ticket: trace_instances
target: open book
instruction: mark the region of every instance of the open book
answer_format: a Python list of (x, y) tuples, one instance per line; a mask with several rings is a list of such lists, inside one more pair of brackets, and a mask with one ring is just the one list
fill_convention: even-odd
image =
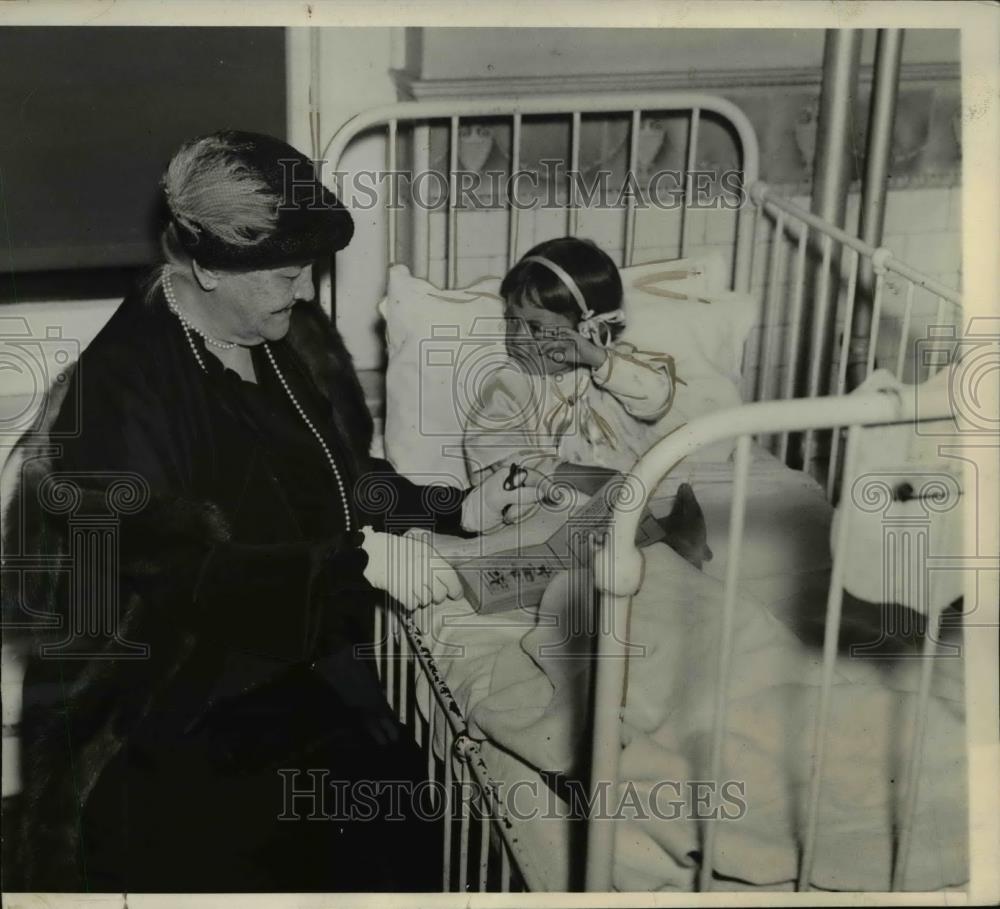
[[(555, 531), (542, 542), (493, 553), (449, 559), (461, 581), (467, 598), (479, 614), (489, 614), (537, 606), (553, 575), (562, 571), (579, 570), (588, 583), (594, 539), (609, 527), (617, 491), (623, 480), (621, 473), (605, 468), (563, 464), (557, 470), (554, 478), (558, 489), (580, 493), (577, 504), (560, 515)], [(651, 513), (644, 510), (635, 542), (641, 546), (662, 540), (665, 535), (661, 525)]]

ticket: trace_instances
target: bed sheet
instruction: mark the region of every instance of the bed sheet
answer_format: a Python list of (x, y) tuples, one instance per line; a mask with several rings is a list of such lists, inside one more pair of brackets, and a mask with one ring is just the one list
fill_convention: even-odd
[[(719, 824), (716, 869), (732, 880), (720, 886), (786, 888), (796, 876), (821, 656), (818, 647), (828, 579), (830, 510), (816, 484), (756, 450), (751, 471), (723, 780), (744, 786), (746, 814)], [(546, 858), (524, 870), (532, 888), (562, 890), (578, 880), (582, 825), (562, 819), (548, 784), (552, 772), (580, 777), (576, 760), (587, 742), (579, 725), (588, 663), (541, 656), (539, 643), (561, 644), (529, 614), (518, 612), (480, 618), (464, 600), (419, 616), (437, 663), (482, 746), (491, 774), (509, 788), (518, 782), (516, 813), (533, 819), (513, 823), (526, 855)], [(692, 462), (681, 466), (657, 492), (653, 510), (667, 509), (679, 482), (691, 482), (706, 516), (714, 558), (700, 573), (663, 545), (647, 553), (645, 589), (662, 593), (634, 598), (632, 638), (648, 645), (641, 659), (632, 659), (621, 776), (641, 802), (663, 781), (688, 789), (687, 814), (695, 813), (689, 782), (706, 778), (722, 588), (726, 562), (732, 466)], [(915, 660), (838, 660), (817, 862), (813, 882), (824, 889), (887, 889), (892, 841), (890, 828), (899, 798), (902, 754), (916, 689)], [(936, 672), (913, 857), (905, 886), (911, 889), (935, 889), (965, 880), (965, 773), (960, 661), (951, 660)], [(691, 889), (698, 869), (699, 823), (691, 817), (668, 821), (651, 817), (621, 821), (616, 828), (615, 888), (624, 890)], [(558, 612), (559, 596), (543, 601), (542, 613)], [(418, 699), (426, 706), (429, 692), (418, 684)]]
[[(781, 595), (781, 579), (785, 577), (784, 588), (794, 589), (795, 579), (803, 573), (827, 570), (830, 565), (828, 530), (833, 512), (817, 483), (802, 472), (790, 469), (763, 447), (752, 447), (740, 575), (751, 591), (766, 601)], [(651, 499), (651, 509), (658, 514), (668, 513), (678, 486), (685, 481), (692, 486), (705, 517), (709, 545), (715, 557), (703, 565), (703, 572), (724, 581), (730, 550), (729, 529), (732, 500), (733, 464), (729, 462), (707, 462), (689, 459), (677, 466), (659, 486)]]
[[(645, 588), (659, 593), (633, 599), (632, 636), (645, 650), (630, 660), (619, 786), (609, 803), (626, 814), (616, 828), (615, 888), (622, 890), (693, 889), (697, 872), (701, 817), (709, 809), (732, 814), (717, 825), (716, 872), (730, 881), (780, 889), (796, 879), (805, 815), (821, 669), (820, 648), (806, 646), (796, 633), (748, 595), (738, 600), (721, 776), (699, 794), (710, 800), (704, 809), (697, 804), (696, 782), (711, 781), (710, 754), (722, 587), (662, 546), (656, 558), (647, 558)], [(834, 678), (813, 885), (827, 890), (887, 890), (892, 863), (892, 827), (900, 809), (906, 749), (912, 732), (918, 668), (914, 660), (858, 660), (842, 654)], [(489, 694), (471, 711), (470, 726), (494, 745), (497, 754), (513, 755), (541, 774), (566, 773), (570, 779), (587, 779), (579, 760), (588, 743), (578, 721), (584, 714), (589, 664), (561, 661), (573, 648), (572, 641), (543, 655), (539, 646), (556, 642), (551, 626), (537, 626), (520, 641), (503, 647), (494, 661)], [(904, 887), (921, 890), (957, 885), (966, 879), (965, 820), (966, 816), (963, 703), (937, 692), (930, 705), (912, 856)], [(532, 854), (545, 854), (551, 888), (574, 881), (573, 825), (531, 822), (521, 836)], [(943, 660), (938, 674), (956, 676), (960, 662)], [(501, 772), (534, 780), (508, 762)], [(681, 801), (680, 816), (668, 817), (671, 798)], [(538, 786), (539, 811), (544, 811), (550, 796)], [(798, 607), (820, 609), (825, 597), (814, 598)], [(522, 803), (533, 791), (526, 786), (518, 795)]]
[[(811, 591), (824, 579), (830, 563), (828, 533), (831, 511), (817, 485), (800, 472), (789, 469), (762, 448), (753, 447), (741, 579), (752, 593), (778, 610), (806, 587)], [(418, 626), (428, 638), (434, 658), (465, 713), (485, 695), (493, 660), (503, 646), (519, 639), (536, 624), (536, 612), (519, 611), (479, 617), (465, 599), (459, 599), (414, 614)], [(712, 560), (703, 565), (705, 574), (723, 580), (729, 555), (728, 533), (733, 463), (688, 459), (673, 469), (650, 500), (650, 507), (657, 515), (669, 514), (679, 484), (691, 483), (705, 515)], [(444, 557), (487, 554), (543, 542), (559, 527), (564, 517), (543, 512), (531, 520), (484, 537), (467, 540), (438, 535), (434, 545)]]

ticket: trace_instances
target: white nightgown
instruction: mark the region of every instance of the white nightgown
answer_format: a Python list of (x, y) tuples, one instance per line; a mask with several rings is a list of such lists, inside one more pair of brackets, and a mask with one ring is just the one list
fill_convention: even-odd
[(626, 472), (664, 433), (658, 424), (671, 408), (678, 382), (672, 356), (641, 350), (621, 341), (609, 348), (607, 361), (597, 371), (582, 367), (557, 375), (530, 375), (512, 362), (492, 373), (479, 391), (475, 407), (467, 419), (464, 440), (465, 463), (471, 481), (479, 472), (498, 462), (514, 459), (526, 464), (550, 458), (585, 465), (598, 465)]

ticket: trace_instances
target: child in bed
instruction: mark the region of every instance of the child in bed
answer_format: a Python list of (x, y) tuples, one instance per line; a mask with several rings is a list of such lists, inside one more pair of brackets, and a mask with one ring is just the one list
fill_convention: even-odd
[[(662, 436), (656, 425), (671, 409), (678, 381), (672, 356), (642, 350), (619, 339), (625, 327), (622, 281), (613, 260), (591, 241), (566, 237), (543, 242), (529, 251), (505, 277), (500, 288), (506, 320), (506, 346), (511, 362), (490, 374), (477, 395), (465, 429), (464, 454), (470, 480), (476, 484), (497, 469), (509, 470), (512, 484), (529, 471), (551, 476), (561, 464), (607, 467), (624, 473)], [(712, 556), (705, 539), (705, 522), (690, 486), (681, 486), (672, 514), (660, 520), (668, 544), (698, 567)]]
[(610, 257), (590, 241), (567, 237), (544, 242), (531, 249), (505, 277), (500, 287), (506, 320), (506, 346), (512, 362), (490, 374), (478, 392), (466, 428), (464, 444), (467, 470), (473, 480), (498, 463), (517, 462), (549, 474), (558, 462), (603, 466), (626, 472), (657, 439), (654, 426), (670, 409), (678, 380), (670, 355), (645, 351), (619, 340), (625, 326), (621, 277)]

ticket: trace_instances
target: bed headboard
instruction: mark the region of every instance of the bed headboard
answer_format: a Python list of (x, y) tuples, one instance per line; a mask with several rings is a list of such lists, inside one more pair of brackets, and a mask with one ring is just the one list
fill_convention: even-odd
[[(643, 127), (655, 116), (671, 119), (672, 168), (663, 170), (677, 176), (669, 205), (679, 223), (676, 236), (664, 237), (660, 259), (686, 254), (694, 174), (702, 160), (700, 140), (706, 122), (729, 132), (738, 148), (739, 164), (729, 182), (744, 198), (758, 178), (759, 153), (756, 135), (748, 117), (729, 100), (708, 94), (685, 92), (632, 93), (598, 93), (521, 98), (459, 99), (403, 102), (368, 110), (352, 118), (327, 143), (320, 156), (325, 175), (341, 173), (345, 153), (360, 136), (380, 135), (385, 138), (384, 166), (389, 173), (419, 174), (432, 172), (430, 130), (445, 128), (447, 149), (441, 182), (446, 188), (440, 207), (444, 212), (446, 225), (439, 242), (443, 246), (445, 287), (458, 286), (459, 222), (466, 209), (461, 206), (457, 174), (471, 170), (459, 162), (460, 127), (486, 121), (510, 130), (504, 170), (508, 176), (522, 173), (522, 127), (543, 118), (563, 123), (569, 132), (563, 160), (570, 173), (580, 173), (582, 134), (594, 115), (608, 115), (628, 120), (625, 144), (626, 174), (637, 174), (642, 161)], [(428, 277), (432, 245), (431, 212), (427, 205), (397, 205), (387, 210), (386, 266), (402, 262), (417, 276)], [(736, 290), (749, 290), (752, 248), (752, 217), (742, 204), (735, 211), (736, 225), (732, 241), (731, 286)], [(586, 179), (567, 180), (559, 206), (565, 213), (563, 233), (577, 235), (582, 211), (589, 209)], [(644, 204), (633, 194), (623, 194), (621, 265), (634, 265), (638, 216)], [(511, 203), (509, 182), (506, 197), (506, 247), (496, 251), (510, 268), (522, 252), (518, 247), (523, 210)], [(327, 311), (333, 314), (334, 290), (330, 275), (320, 278), (320, 297)]]
[[(877, 248), (774, 192), (759, 180), (759, 151), (755, 130), (745, 113), (725, 98), (695, 92), (614, 93), (593, 92), (521, 98), (460, 98), (403, 102), (367, 110), (350, 119), (326, 144), (320, 157), (327, 174), (356, 175), (360, 167), (393, 172), (396, 196), (367, 187), (365, 209), (377, 208), (385, 239), (368, 237), (362, 266), (369, 272), (364, 294), (373, 294), (372, 307), (385, 292), (389, 265), (400, 264), (439, 287), (458, 288), (488, 274), (499, 278), (531, 245), (562, 234), (589, 236), (618, 258), (622, 266), (721, 252), (729, 258), (729, 286), (747, 296), (755, 320), (744, 349), (741, 390), (744, 401), (843, 394), (877, 368), (887, 368), (910, 383), (924, 381), (931, 370), (918, 363), (916, 353), (931, 327), (948, 329), (961, 323), (960, 293), (918, 272), (886, 247)], [(556, 152), (576, 181), (562, 175), (562, 193), (546, 194), (546, 210), (530, 225), (526, 206), (511, 204), (509, 189), (485, 221), (459, 183), (465, 174), (493, 171), (490, 161), (508, 176), (520, 173), (524, 162), (540, 167), (539, 145)], [(605, 218), (596, 235), (583, 225), (595, 207), (586, 193), (587, 175), (613, 160), (617, 175), (672, 171), (680, 178), (672, 207), (664, 211), (631, 193), (621, 197), (621, 221)], [(621, 140), (614, 152), (581, 169), (585, 136), (593, 138), (595, 119), (615, 119)], [(404, 177), (422, 174), (441, 174), (441, 191), (435, 207), (407, 203)], [(715, 169), (738, 189), (735, 206), (692, 193), (699, 175)], [(477, 132), (462, 135), (462, 127), (485, 124), (503, 131), (489, 158), (476, 152)], [(560, 124), (558, 136), (526, 150), (526, 136), (538, 121)], [(336, 312), (333, 272), (319, 273), (320, 300), (331, 316)], [(669, 148), (650, 157), (648, 128), (659, 117)], [(816, 451), (808, 433), (793, 460), (809, 463)], [(783, 460), (790, 456), (787, 432), (777, 447)], [(720, 124), (729, 144), (720, 147)], [(460, 260), (467, 272), (460, 282)]]

